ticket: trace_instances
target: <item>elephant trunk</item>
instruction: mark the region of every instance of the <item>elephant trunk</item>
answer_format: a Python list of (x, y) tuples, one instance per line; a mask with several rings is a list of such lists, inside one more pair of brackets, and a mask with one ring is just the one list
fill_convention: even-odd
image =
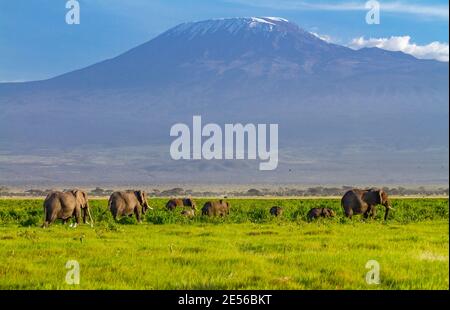
[(384, 203), (384, 205), (387, 209), (394, 210), (395, 210), (392, 206), (391, 202), (388, 200)]
[(386, 200), (383, 204), (385, 207), (386, 208), (384, 220), (386, 221), (388, 217), (388, 216), (390, 210), (394, 210), (394, 209), (391, 204), (390, 200)]
[(389, 211), (392, 210), (392, 206), (391, 208), (390, 205), (387, 205), (386, 207), (384, 219), (386, 221), (388, 217)]
[(45, 204), (44, 207), (44, 220), (42, 226), (44, 228), (46, 228), (48, 224), (47, 223), (47, 214)]

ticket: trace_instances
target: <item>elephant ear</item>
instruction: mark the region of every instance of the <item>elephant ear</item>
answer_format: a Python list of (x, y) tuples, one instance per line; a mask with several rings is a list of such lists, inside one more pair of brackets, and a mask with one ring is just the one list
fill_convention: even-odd
[(375, 205), (380, 204), (380, 196), (381, 198), (380, 192), (379, 190), (375, 190), (369, 189), (371, 190), (367, 190), (363, 195), (363, 200), (369, 205)]
[(145, 195), (143, 191), (137, 191), (135, 192), (134, 192), (138, 200), (142, 207), (144, 205), (145, 199)]
[(141, 205), (143, 204), (143, 198), (142, 191), (136, 191), (134, 192), (136, 197)]
[(87, 196), (86, 192), (82, 191), (80, 191), (83, 197), (85, 203), (86, 201), (87, 203), (88, 198), (87, 200)]
[(387, 193), (385, 191), (381, 190), (380, 191), (380, 195), (379, 193), (380, 200), (380, 204), (382, 204), (388, 200)]
[(83, 207), (84, 203), (83, 202), (83, 195), (82, 191), (78, 190), (72, 190), (71, 192), (74, 196), (77, 202), (80, 206), (81, 207)]

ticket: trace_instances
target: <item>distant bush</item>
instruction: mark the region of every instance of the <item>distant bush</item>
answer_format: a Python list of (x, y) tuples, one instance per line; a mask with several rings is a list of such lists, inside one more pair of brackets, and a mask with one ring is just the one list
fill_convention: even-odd
[(120, 218), (119, 218), (117, 222), (120, 224), (128, 225), (137, 224), (137, 221), (135, 217), (133, 216), (125, 216)]
[(25, 219), (20, 221), (19, 225), (23, 227), (38, 226), (40, 226), (42, 223), (43, 219), (37, 216), (29, 216)]

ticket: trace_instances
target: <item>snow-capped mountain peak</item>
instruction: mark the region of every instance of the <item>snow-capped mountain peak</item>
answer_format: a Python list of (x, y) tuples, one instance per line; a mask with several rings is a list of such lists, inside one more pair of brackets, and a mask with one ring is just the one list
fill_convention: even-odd
[(290, 22), (286, 19), (278, 17), (243, 17), (239, 18), (230, 18), (214, 19), (196, 22), (190, 22), (181, 24), (173, 28), (166, 32), (166, 35), (172, 36), (185, 35), (189, 36), (191, 38), (204, 35), (217, 33), (218, 32), (225, 31), (231, 34), (235, 34), (243, 30), (262, 31), (267, 31), (271, 32), (275, 30), (280, 31), (287, 31), (290, 29), (298, 29), (297, 25)]

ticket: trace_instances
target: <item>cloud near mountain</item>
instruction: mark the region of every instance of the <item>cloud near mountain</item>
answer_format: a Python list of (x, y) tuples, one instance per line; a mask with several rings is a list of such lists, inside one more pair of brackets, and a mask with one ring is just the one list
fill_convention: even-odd
[(392, 36), (388, 38), (374, 38), (366, 39), (363, 37), (356, 38), (351, 41), (349, 47), (356, 49), (367, 47), (375, 47), (386, 50), (393, 51), (400, 51), (420, 59), (434, 59), (439, 61), (448, 62), (449, 60), (449, 47), (448, 43), (443, 43), (435, 41), (425, 45), (421, 45), (411, 42), (411, 36)]

